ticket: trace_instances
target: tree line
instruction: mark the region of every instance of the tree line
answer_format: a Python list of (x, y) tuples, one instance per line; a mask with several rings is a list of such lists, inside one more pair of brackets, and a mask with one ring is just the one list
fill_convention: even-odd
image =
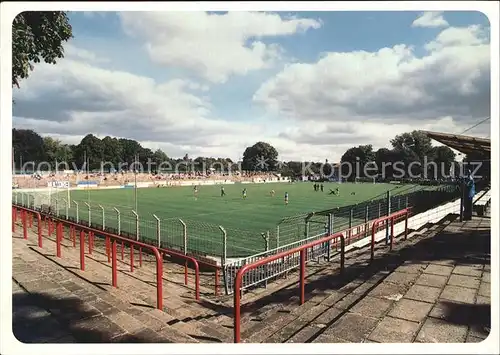
[[(217, 170), (223, 172), (229, 169), (236, 170), (236, 163), (244, 171), (273, 172), (294, 177), (311, 174), (331, 176), (333, 166), (324, 162), (302, 162), (296, 161), (280, 162), (278, 151), (269, 143), (259, 142), (245, 149), (241, 161), (233, 162), (229, 157), (197, 157), (193, 159), (186, 154), (181, 158), (169, 157), (161, 148), (154, 151), (143, 146), (135, 140), (107, 136), (101, 139), (92, 134), (88, 134), (76, 145), (66, 144), (49, 136), (41, 137), (36, 131), (13, 128), (12, 133), (13, 157), (16, 167), (29, 166), (29, 162), (39, 163), (43, 161), (48, 168), (55, 169), (57, 164), (63, 162), (79, 170), (101, 170), (103, 162), (107, 162), (106, 169), (110, 166), (127, 170), (133, 166), (135, 162), (140, 163), (142, 167), (148, 167), (154, 172), (159, 167), (165, 167), (165, 163), (171, 167), (176, 166), (182, 171), (200, 171), (213, 167)], [(455, 160), (455, 154), (450, 148), (443, 146), (432, 146), (431, 140), (424, 134), (418, 131), (396, 135), (391, 141), (393, 149), (381, 148), (374, 151), (372, 145), (363, 145), (350, 148), (342, 155), (341, 163), (359, 164), (361, 167), (373, 161), (379, 169), (384, 163), (389, 164), (384, 175), (392, 176), (392, 163), (403, 162), (406, 166), (413, 162), (435, 162), (450, 168)], [(345, 164), (341, 164), (342, 176), (351, 181), (354, 176), (350, 176), (348, 171), (344, 171)], [(363, 177), (363, 171), (359, 171), (356, 176)], [(304, 166), (309, 167), (305, 173)], [(417, 164), (416, 170), (421, 169)]]

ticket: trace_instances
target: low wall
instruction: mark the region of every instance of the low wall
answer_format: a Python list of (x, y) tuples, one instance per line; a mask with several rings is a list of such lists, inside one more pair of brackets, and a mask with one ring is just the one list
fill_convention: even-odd
[[(428, 223), (435, 223), (441, 220), (449, 214), (458, 214), (460, 211), (460, 199), (455, 200), (427, 211), (410, 217), (408, 220), (408, 229), (417, 230)], [(360, 248), (370, 244), (371, 242), (371, 235), (368, 237), (360, 240), (346, 247), (346, 251), (355, 248)], [(395, 236), (402, 234), (404, 232), (405, 224), (404, 220), (394, 225), (394, 232)], [(385, 239), (386, 235), (386, 231), (385, 229), (375, 233), (375, 239), (377, 242)]]

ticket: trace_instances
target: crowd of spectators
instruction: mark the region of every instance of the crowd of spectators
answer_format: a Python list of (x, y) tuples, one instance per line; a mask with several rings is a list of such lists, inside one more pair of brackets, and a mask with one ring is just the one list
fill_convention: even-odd
[(232, 173), (211, 171), (211, 172), (162, 173), (139, 173), (129, 172), (107, 173), (95, 172), (97, 173), (76, 173), (72, 172), (43, 174), (39, 173), (20, 175), (13, 175), (12, 188), (40, 188), (47, 187), (55, 183), (64, 182), (69, 182), (70, 187), (75, 187), (80, 182), (86, 181), (87, 182), (94, 181), (100, 186), (120, 186), (136, 182), (147, 183), (153, 183), (153, 185), (176, 185), (183, 181), (204, 180), (211, 180), (240, 182), (244, 181), (253, 182), (269, 181), (276, 178), (275, 174), (252, 172), (236, 172)]

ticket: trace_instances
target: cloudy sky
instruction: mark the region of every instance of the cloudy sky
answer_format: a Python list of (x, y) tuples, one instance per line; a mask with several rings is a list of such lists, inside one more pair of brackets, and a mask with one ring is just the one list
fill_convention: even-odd
[[(170, 156), (225, 156), (238, 160), (246, 147), (262, 139), (277, 148), (283, 160), (338, 160), (347, 148), (362, 144), (373, 144), (376, 149), (389, 145), (389, 140), (398, 133), (419, 129), (460, 133), (490, 114), (490, 32), (488, 19), (479, 12), (304, 12), (299, 13), (199, 12), (72, 12), (70, 16), (74, 37), (65, 47), (66, 57), (55, 65), (38, 64), (29, 78), (21, 82), (21, 89), (14, 89), (14, 127), (33, 129), (43, 135), (50, 135), (69, 143), (76, 143), (88, 133), (135, 139), (151, 149), (161, 148)], [(489, 122), (466, 133), (484, 137), (489, 136)]]

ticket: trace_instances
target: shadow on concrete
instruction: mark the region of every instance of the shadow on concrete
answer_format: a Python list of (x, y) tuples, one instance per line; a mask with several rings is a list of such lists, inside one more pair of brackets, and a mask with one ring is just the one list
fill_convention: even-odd
[(453, 324), (470, 326), (472, 331), (485, 337), (489, 336), (491, 325), (491, 304), (477, 304), (475, 305), (451, 302), (447, 301), (442, 301), (441, 304), (444, 309), (444, 319)]
[[(355, 280), (366, 281), (378, 274), (381, 278), (359, 297), (361, 299), (380, 283), (394, 270), (403, 264), (416, 264), (442, 260), (452, 260), (460, 265), (490, 264), (491, 238), (490, 230), (449, 232), (445, 230), (447, 222), (455, 220), (458, 216), (450, 216), (441, 222), (437, 230), (423, 232), (422, 235), (438, 232), (434, 237), (421, 240), (413, 245), (405, 246), (390, 253), (387, 247), (381, 255), (376, 255), (373, 262), (369, 264), (369, 249), (365, 248), (358, 251), (357, 257), (363, 259), (355, 262), (349, 262), (350, 254), (346, 253), (346, 268), (342, 276), (337, 269), (330, 275), (319, 276), (312, 280), (306, 280), (305, 290), (306, 296), (306, 302), (314, 295), (323, 295), (329, 291), (338, 291), (345, 295), (349, 294), (353, 290), (344, 286)], [(247, 304), (242, 305), (241, 315), (251, 315), (253, 319), (266, 318), (260, 316), (275, 312), (278, 304), (282, 304), (285, 308), (298, 307), (298, 300), (299, 290), (298, 283), (286, 286)], [(232, 306), (218, 305), (201, 300), (201, 305), (227, 315), (233, 312)], [(404, 241), (399, 239), (395, 241), (395, 248)], [(298, 280), (296, 274), (289, 278)], [(380, 242), (378, 248), (385, 248)], [(307, 278), (311, 278), (310, 272)]]
[(75, 297), (67, 297), (55, 298), (42, 293), (30, 293), (24, 292), (13, 294), (13, 334), (20, 342), (27, 343), (108, 343), (112, 342), (125, 343), (131, 343), (166, 342), (150, 329), (146, 329), (136, 334), (129, 334), (94, 308), (90, 307), (79, 299)]

